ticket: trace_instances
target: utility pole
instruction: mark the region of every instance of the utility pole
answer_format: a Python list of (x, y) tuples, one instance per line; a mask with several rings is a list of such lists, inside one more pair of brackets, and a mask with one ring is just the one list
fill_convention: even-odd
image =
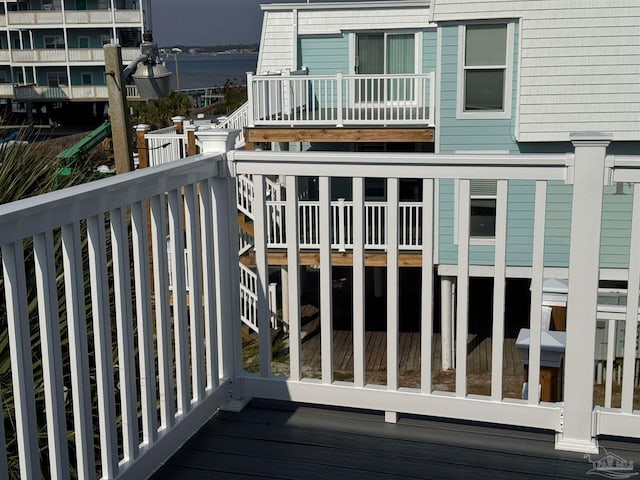
[(117, 174), (128, 172), (133, 170), (133, 160), (131, 148), (131, 129), (129, 123), (128, 109), (126, 97), (126, 89), (122, 63), (121, 49), (120, 45), (110, 44), (104, 46), (106, 79), (108, 90), (109, 108), (115, 164)]

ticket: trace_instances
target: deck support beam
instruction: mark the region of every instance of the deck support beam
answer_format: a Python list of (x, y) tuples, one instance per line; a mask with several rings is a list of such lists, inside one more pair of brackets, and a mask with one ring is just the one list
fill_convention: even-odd
[(369, 128), (363, 127), (351, 128), (347, 127), (337, 128), (333, 127), (307, 128), (286, 128), (246, 127), (245, 132), (245, 140), (248, 145), (264, 142), (316, 142), (333, 143), (352, 142), (356, 143), (369, 142), (411, 142), (434, 143), (434, 128), (393, 128), (377, 127)]

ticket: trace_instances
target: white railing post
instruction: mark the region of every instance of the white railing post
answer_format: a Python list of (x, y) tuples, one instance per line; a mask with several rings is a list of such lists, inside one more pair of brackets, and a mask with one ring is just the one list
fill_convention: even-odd
[(606, 148), (612, 140), (610, 136), (599, 134), (575, 134), (571, 136), (575, 151), (575, 162), (573, 184), (573, 200), (571, 228), (567, 314), (567, 340), (565, 358), (564, 389), (564, 414), (562, 430), (556, 437), (556, 449), (597, 453), (598, 449), (593, 427), (593, 369), (595, 354), (595, 345), (601, 221)]
[[(213, 212), (215, 228), (213, 238), (215, 247), (214, 258), (216, 277), (216, 303), (218, 307), (218, 340), (219, 356), (218, 360), (224, 378), (231, 380), (232, 389), (230, 401), (222, 407), (228, 410), (241, 410), (248, 400), (243, 398), (240, 387), (235, 381), (236, 372), (242, 368), (241, 336), (240, 303), (240, 275), (238, 257), (229, 253), (237, 250), (238, 241), (236, 184), (232, 167), (233, 159), (227, 157), (228, 161), (220, 164), (219, 176), (213, 179)], [(209, 130), (196, 133), (202, 144), (202, 153), (226, 153), (228, 157), (235, 144), (239, 130)]]
[(429, 115), (429, 124), (431, 125), (435, 123), (435, 72), (430, 72), (428, 77), (429, 89), (429, 103), (428, 107)]
[(252, 72), (247, 72), (247, 96), (248, 100), (247, 105), (247, 127), (255, 127), (254, 103), (255, 99), (254, 100), (253, 80), (253, 76)]
[(346, 103), (343, 98), (343, 77), (342, 72), (338, 72), (336, 76), (337, 87), (336, 90), (337, 94), (336, 103), (337, 118), (336, 119), (337, 123), (336, 127), (343, 127), (343, 101), (346, 108)]
[(195, 135), (202, 145), (201, 154), (220, 153), (227, 152), (233, 150), (235, 146), (236, 137), (240, 134), (240, 130), (212, 129), (208, 130), (197, 131)]
[(340, 252), (346, 252), (345, 243), (345, 198), (339, 198), (338, 200), (337, 219), (333, 220), (337, 222), (338, 238), (338, 246)]

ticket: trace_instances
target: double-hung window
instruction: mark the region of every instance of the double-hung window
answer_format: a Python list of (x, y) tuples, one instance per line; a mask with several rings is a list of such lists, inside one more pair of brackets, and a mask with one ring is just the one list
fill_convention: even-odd
[(509, 118), (511, 114), (511, 87), (513, 52), (513, 23), (508, 23), (471, 24), (460, 27), (460, 33), (459, 63), (460, 69), (458, 81), (458, 117)]
[(470, 185), (470, 237), (480, 239), (491, 239), (495, 238), (496, 207), (497, 193), (497, 182), (494, 180), (471, 180)]
[[(471, 179), (469, 187), (469, 239), (471, 245), (486, 245), (495, 244), (497, 203), (497, 180)], [(454, 184), (454, 244), (459, 244), (459, 238), (460, 204), (460, 193), (459, 182), (457, 179)]]

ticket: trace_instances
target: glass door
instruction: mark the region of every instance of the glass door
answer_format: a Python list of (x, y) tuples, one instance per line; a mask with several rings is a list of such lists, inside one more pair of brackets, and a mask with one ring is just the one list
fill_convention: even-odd
[(368, 102), (408, 101), (414, 98), (415, 88), (411, 79), (403, 78), (384, 78), (385, 75), (415, 74), (415, 34), (362, 33), (357, 35), (355, 74), (372, 76), (355, 82), (355, 99), (357, 103)]

